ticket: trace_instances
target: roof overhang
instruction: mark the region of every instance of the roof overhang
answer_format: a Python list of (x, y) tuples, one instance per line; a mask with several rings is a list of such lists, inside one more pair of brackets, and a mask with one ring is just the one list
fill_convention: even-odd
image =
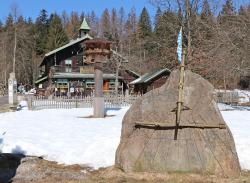
[(40, 78), (35, 81), (35, 84), (37, 84), (49, 78), (47, 77), (49, 76), (45, 76), (45, 77)]
[(171, 70), (167, 69), (169, 68), (165, 68), (163, 69), (162, 69), (148, 73), (146, 73), (140, 77), (136, 79), (129, 83), (130, 84), (132, 85), (137, 84), (141, 84), (149, 82), (160, 75), (165, 72), (170, 73), (171, 73)]
[[(88, 74), (72, 73), (55, 73), (52, 78), (57, 79), (77, 79), (77, 78), (79, 79), (94, 78), (94, 74)], [(105, 79), (114, 79), (116, 78), (115, 74), (105, 74), (104, 72), (103, 77)], [(119, 76), (118, 79), (123, 79), (123, 77)]]
[(69, 47), (81, 42), (85, 40), (92, 39), (93, 39), (92, 37), (87, 34), (86, 36), (85, 34), (85, 36), (81, 38), (77, 38), (77, 39), (72, 41), (68, 43), (63, 46), (53, 50), (45, 54), (45, 55), (41, 64), (40, 63), (40, 67), (44, 65), (45, 63), (46, 58), (54, 54), (56, 54), (56, 53), (61, 51)]

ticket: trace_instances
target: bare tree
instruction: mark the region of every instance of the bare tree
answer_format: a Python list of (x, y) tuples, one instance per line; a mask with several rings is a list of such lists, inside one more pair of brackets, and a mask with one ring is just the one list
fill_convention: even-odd
[(11, 13), (14, 19), (13, 23), (14, 25), (14, 40), (13, 55), (13, 71), (15, 74), (16, 60), (16, 56), (17, 40), (17, 23), (18, 11), (18, 7), (16, 3), (13, 3), (11, 6)]

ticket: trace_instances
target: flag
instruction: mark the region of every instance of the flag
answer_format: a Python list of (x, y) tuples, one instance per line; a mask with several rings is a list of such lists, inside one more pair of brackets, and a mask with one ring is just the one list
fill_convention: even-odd
[(181, 63), (182, 61), (182, 27), (181, 27), (178, 35), (177, 44), (178, 42), (177, 50), (178, 62)]

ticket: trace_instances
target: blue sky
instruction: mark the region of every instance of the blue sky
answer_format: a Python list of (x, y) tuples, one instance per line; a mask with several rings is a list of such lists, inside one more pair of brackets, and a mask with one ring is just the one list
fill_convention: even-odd
[(122, 5), (123, 6), (127, 14), (133, 6), (135, 8), (138, 16), (144, 6), (148, 9), (151, 15), (155, 15), (156, 8), (150, 4), (148, 0), (1, 0), (0, 11), (0, 20), (4, 22), (6, 18), (10, 11), (10, 8), (13, 3), (17, 3), (19, 13), (25, 17), (30, 17), (34, 20), (38, 16), (41, 9), (46, 9), (49, 14), (55, 12), (61, 14), (64, 9), (67, 12), (75, 11), (80, 13), (81, 11), (87, 12), (91, 12), (93, 9), (99, 17), (105, 8), (109, 7), (109, 9), (115, 8), (119, 9)]
[[(34, 20), (38, 16), (41, 9), (46, 9), (49, 14), (55, 12), (61, 14), (64, 9), (67, 12), (75, 11), (81, 13), (82, 11), (87, 12), (91, 12), (93, 9), (97, 15), (100, 16), (104, 9), (108, 7), (110, 9), (114, 8), (118, 9), (123, 6), (127, 14), (133, 6), (135, 8), (138, 16), (144, 6), (148, 9), (152, 19), (156, 11), (156, 7), (149, 3), (149, 0), (1, 0), (0, 9), (0, 20), (5, 23), (6, 18), (10, 11), (10, 8), (13, 3), (17, 3), (19, 14), (24, 16), (25, 18), (30, 17)], [(233, 0), (235, 7), (239, 7), (240, 4), (244, 4), (249, 3), (250, 0)], [(223, 1), (224, 0), (212, 0), (215, 4), (221, 6)]]

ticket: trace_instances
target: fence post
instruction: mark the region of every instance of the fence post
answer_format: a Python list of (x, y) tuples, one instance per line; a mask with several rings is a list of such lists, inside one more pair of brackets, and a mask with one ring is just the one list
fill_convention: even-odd
[(28, 106), (29, 110), (32, 110), (32, 98), (30, 97), (28, 97)]

